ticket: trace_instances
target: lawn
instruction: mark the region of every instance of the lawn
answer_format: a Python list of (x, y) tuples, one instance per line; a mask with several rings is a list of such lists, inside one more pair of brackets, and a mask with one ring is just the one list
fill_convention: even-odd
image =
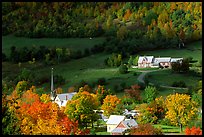
[(67, 47), (73, 50), (82, 50), (82, 51), (86, 48), (90, 48), (97, 44), (102, 44), (105, 40), (105, 38), (101, 37), (89, 39), (90, 38), (31, 38), (33, 39), (21, 37), (16, 37), (12, 35), (8, 35), (6, 36), (2, 36), (2, 52), (3, 52), (7, 55), (9, 55), (10, 51), (10, 49), (12, 46), (16, 46), (18, 48), (22, 48), (26, 46), (27, 47), (35, 45), (37, 46), (41, 46), (43, 45), (49, 47)]
[[(126, 74), (121, 74), (118, 72), (118, 68), (109, 68), (104, 65), (104, 60), (110, 56), (111, 54), (100, 53), (86, 57), (80, 59), (72, 60), (68, 62), (52, 66), (44, 66), (39, 61), (34, 64), (22, 63), (20, 67), (16, 64), (12, 64), (7, 62), (2, 62), (2, 77), (18, 75), (18, 72), (25, 67), (25, 68), (29, 68), (36, 73), (36, 76), (45, 75), (50, 76), (50, 71), (53, 66), (54, 70), (54, 75), (61, 75), (66, 79), (66, 83), (62, 87), (65, 93), (68, 88), (83, 80), (91, 84), (96, 81), (100, 78), (105, 78), (107, 83), (105, 87), (110, 89), (120, 97), (123, 97), (124, 92), (119, 91), (121, 88), (121, 84), (126, 83), (126, 87), (137, 83), (137, 78), (141, 72), (137, 72), (145, 69), (129, 69), (130, 72)], [(90, 40), (89, 38), (75, 38), (55, 39), (51, 38), (33, 39), (19, 37), (15, 37), (11, 35), (7, 36), (2, 36), (2, 51), (8, 54), (10, 47), (14, 45), (17, 47), (22, 48), (25, 46), (30, 46), (34, 45), (38, 46), (43, 45), (53, 47), (53, 46), (60, 47), (69, 47), (75, 50), (80, 49), (90, 48), (96, 44), (102, 43), (106, 38), (94, 38)], [(169, 49), (153, 51), (148, 51), (139, 53), (139, 55), (169, 56), (174, 57), (186, 57), (191, 56), (195, 59), (201, 59), (202, 52), (201, 51), (201, 41), (199, 41), (189, 45), (186, 49), (177, 50), (179, 49)], [(199, 78), (193, 76), (178, 74), (172, 74), (168, 71), (159, 71), (157, 72), (151, 72), (149, 80), (150, 82), (165, 85), (171, 85), (173, 81), (183, 80), (188, 86), (196, 84)], [(161, 89), (160, 94), (165, 95), (174, 92), (172, 89)], [(42, 86), (47, 90), (44, 92), (48, 93), (50, 89), (50, 82), (43, 85)], [(183, 90), (178, 92), (184, 92)], [(148, 68), (144, 70), (149, 70)]]
[[(162, 131), (164, 134), (167, 133), (179, 133), (184, 135), (185, 133), (184, 132), (180, 133), (180, 128), (179, 127), (171, 126), (156, 124), (154, 125), (152, 125), (156, 128), (162, 129)], [(186, 128), (183, 128), (183, 132), (185, 129)]]
[(194, 58), (192, 59), (198, 60), (202, 60), (202, 41), (199, 41), (186, 45), (186, 48), (182, 49), (165, 49), (149, 51), (144, 51), (139, 53), (139, 55), (149, 55), (157, 57), (181, 57), (185, 58), (186, 57), (190, 57), (190, 56)]
[(148, 73), (148, 78), (149, 82), (160, 85), (164, 85), (171, 86), (173, 82), (178, 81), (176, 82), (180, 81), (184, 81), (187, 87), (188, 86), (195, 86), (200, 79), (202, 79), (201, 77), (193, 76), (195, 75), (187, 74), (174, 73), (170, 70), (168, 68), (167, 70), (151, 72), (152, 73)]

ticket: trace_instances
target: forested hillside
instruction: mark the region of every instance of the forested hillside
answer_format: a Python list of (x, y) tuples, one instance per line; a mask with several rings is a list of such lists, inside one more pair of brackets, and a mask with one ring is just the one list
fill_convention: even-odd
[[(99, 37), (97, 36), (114, 37), (120, 39), (128, 45), (135, 45), (130, 50), (140, 46), (146, 46), (149, 48), (158, 48), (169, 47), (177, 45), (181, 42), (188, 43), (194, 41), (200, 40), (202, 36), (202, 2), (122, 2), (51, 2), (2, 2), (2, 35), (13, 34), (17, 36), (22, 36), (34, 38), (51, 37), (65, 38), (76, 37)], [(113, 45), (118, 45), (112, 41)]]

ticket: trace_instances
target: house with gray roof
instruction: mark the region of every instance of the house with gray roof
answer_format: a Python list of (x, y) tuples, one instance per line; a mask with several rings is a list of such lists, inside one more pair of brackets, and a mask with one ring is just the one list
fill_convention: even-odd
[(122, 135), (126, 133), (124, 132), (128, 129), (130, 129), (138, 126), (137, 122), (133, 119), (126, 119), (122, 121), (117, 125), (117, 127), (111, 131), (111, 134), (114, 135)]
[(56, 96), (53, 102), (57, 103), (59, 106), (60, 107), (64, 106), (65, 107), (68, 100), (71, 100), (72, 98), (77, 92), (73, 92), (71, 93), (66, 93), (60, 94), (56, 94)]

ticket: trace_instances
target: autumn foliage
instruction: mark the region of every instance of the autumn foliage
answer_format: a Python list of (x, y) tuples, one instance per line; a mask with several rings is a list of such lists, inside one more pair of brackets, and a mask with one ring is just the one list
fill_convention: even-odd
[(159, 129), (155, 128), (150, 124), (139, 124), (138, 127), (132, 128), (130, 131), (130, 135), (162, 135), (162, 131)]
[(188, 135), (202, 135), (202, 131), (199, 126), (197, 129), (194, 125), (192, 128), (187, 127), (185, 130), (185, 134)]
[(101, 109), (105, 110), (104, 111), (104, 115), (109, 116), (112, 114), (114, 114), (117, 110), (117, 104), (118, 106), (121, 102), (122, 101), (118, 98), (117, 97), (116, 95), (107, 95), (103, 102), (104, 102), (102, 106), (101, 105)]
[(141, 101), (141, 97), (140, 93), (141, 95), (140, 87), (140, 85), (139, 87), (136, 83), (135, 85), (132, 85), (130, 89), (125, 89), (125, 93), (131, 98), (135, 99), (137, 101)]

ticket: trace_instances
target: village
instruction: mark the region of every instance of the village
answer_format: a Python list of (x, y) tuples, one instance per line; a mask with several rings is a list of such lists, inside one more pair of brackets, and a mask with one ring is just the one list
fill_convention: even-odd
[[(94, 110), (94, 113), (96, 113), (101, 117), (100, 120), (104, 121), (106, 124), (107, 132), (111, 134), (112, 135), (124, 135), (128, 129), (135, 128), (139, 125), (137, 124), (136, 120), (136, 117), (141, 114), (140, 113), (139, 110), (129, 110), (125, 109), (123, 112), (123, 115), (111, 115), (108, 117), (104, 116), (103, 113), (105, 111), (101, 110)], [(164, 57), (160, 57), (156, 58), (153, 56), (140, 56), (138, 62), (138, 66), (131, 66), (134, 68), (169, 68), (170, 70), (172, 62), (177, 62), (181, 63), (183, 59), (184, 58), (178, 58)], [(53, 103), (57, 103), (59, 106), (60, 107), (66, 107), (68, 100), (71, 100), (74, 95), (78, 93), (76, 92), (68, 93), (56, 94), (54, 89), (53, 76), (53, 69), (52, 67), (51, 78), (51, 96), (50, 96)]]

